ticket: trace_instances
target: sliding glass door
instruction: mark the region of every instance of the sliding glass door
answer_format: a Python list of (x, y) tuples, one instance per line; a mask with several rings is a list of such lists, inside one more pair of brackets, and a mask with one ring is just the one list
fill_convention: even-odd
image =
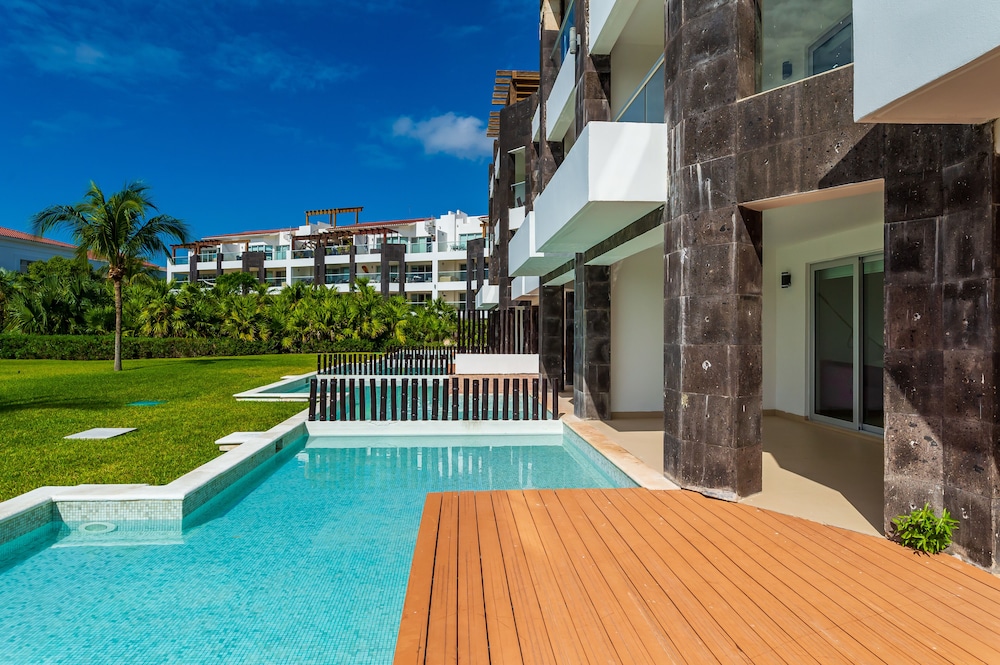
[(884, 424), (882, 381), (883, 377), (883, 282), (884, 266), (882, 255), (819, 264), (812, 268), (812, 374), (811, 417), (817, 420), (858, 429), (881, 432)]

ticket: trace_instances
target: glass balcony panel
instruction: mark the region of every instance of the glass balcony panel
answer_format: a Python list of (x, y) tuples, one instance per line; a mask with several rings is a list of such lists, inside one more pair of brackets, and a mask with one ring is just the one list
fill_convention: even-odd
[(189, 265), (189, 256), (180, 256), (173, 258), (173, 265)]
[(313, 258), (315, 252), (311, 249), (306, 249), (302, 250), (293, 250), (292, 255), (292, 259), (298, 259)]
[(816, 75), (853, 62), (853, 37), (852, 0), (776, 0), (763, 3), (761, 17), (762, 45), (759, 64), (760, 74), (759, 90), (764, 91)]
[(433, 274), (430, 272), (413, 272), (407, 271), (405, 279), (407, 283), (428, 283), (433, 281)]
[(325, 282), (327, 284), (348, 284), (350, 280), (349, 279), (349, 273), (333, 273), (324, 275), (326, 279)]
[(511, 186), (513, 196), (512, 197), (512, 207), (520, 207), (525, 205), (525, 194), (526, 196), (525, 182), (522, 181)]
[(642, 83), (633, 94), (632, 98), (616, 119), (617, 122), (664, 123), (664, 62), (662, 56), (644, 78)]
[(273, 287), (280, 287), (284, 286), (285, 282), (285, 277), (265, 277), (265, 282), (268, 286)]
[(299, 282), (308, 284), (312, 284), (314, 281), (314, 275), (301, 275), (303, 276), (292, 275), (292, 283)]

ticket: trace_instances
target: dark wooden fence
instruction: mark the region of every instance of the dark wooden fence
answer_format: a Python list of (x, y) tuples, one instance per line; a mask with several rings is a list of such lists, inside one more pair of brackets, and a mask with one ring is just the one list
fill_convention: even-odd
[(452, 348), (411, 348), (385, 353), (337, 353), (317, 354), (317, 375), (378, 375), (382, 376), (395, 375), (445, 375), (450, 373), (456, 351)]
[(311, 378), (308, 421), (335, 421), (482, 420), (539, 420), (558, 419), (558, 388), (545, 378), (491, 378), (475, 379), (454, 377), (441, 379), (331, 378)]
[(505, 310), (458, 310), (457, 348), (460, 353), (484, 354), (489, 353), (516, 354), (534, 354), (538, 352), (538, 307), (518, 307)]

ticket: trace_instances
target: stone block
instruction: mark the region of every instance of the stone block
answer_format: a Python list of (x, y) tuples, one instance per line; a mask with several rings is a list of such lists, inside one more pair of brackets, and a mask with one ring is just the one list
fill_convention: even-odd
[(688, 344), (681, 347), (682, 375), (682, 391), (686, 393), (726, 395), (730, 385), (729, 354), (729, 345), (692, 345)]
[(736, 476), (735, 491), (738, 496), (745, 497), (758, 493), (762, 490), (762, 446), (758, 444), (741, 447), (734, 450), (733, 455)]
[(930, 505), (939, 515), (944, 503), (944, 488), (940, 481), (928, 481), (909, 476), (892, 473), (887, 470), (884, 485), (884, 511), (885, 533), (890, 536), (895, 533), (892, 523), (892, 518), (909, 513), (913, 510), (922, 508), (925, 504)]
[(887, 223), (885, 254), (885, 284), (914, 283), (932, 283), (937, 281), (937, 253), (938, 219), (934, 217), (918, 219), (912, 218), (906, 221)]
[(949, 550), (985, 568), (992, 568), (994, 564), (995, 518), (993, 512), (993, 500), (989, 497), (976, 494), (945, 485), (944, 492), (944, 506), (959, 523), (958, 528), (953, 533), (953, 544)]
[(682, 124), (682, 140), (681, 163), (677, 166), (686, 166), (732, 155), (735, 151), (735, 127), (736, 105), (730, 104), (695, 115), (687, 115)]
[(992, 206), (985, 205), (978, 208), (944, 215), (939, 222), (939, 231), (940, 279), (945, 282), (959, 280), (989, 277), (993, 273), (994, 244), (993, 213)]
[(939, 284), (888, 284), (884, 289), (885, 297), (885, 341), (887, 349), (900, 350), (926, 350), (940, 348), (942, 337), (942, 289)]
[(943, 179), (940, 171), (911, 174), (900, 174), (893, 170), (893, 166), (887, 159), (885, 167), (886, 171), (885, 190), (885, 222), (892, 222), (923, 219), (941, 215), (944, 211)]
[(886, 464), (885, 470), (887, 475), (907, 476), (925, 483), (941, 483), (943, 468), (943, 454), (940, 435), (942, 424), (941, 418), (927, 418), (916, 415), (887, 412), (884, 432)]
[(686, 15), (687, 22), (683, 28), (682, 50), (681, 55), (684, 66), (691, 67), (702, 64), (724, 55), (734, 53), (737, 46), (736, 32), (737, 2), (726, 2), (718, 4), (713, 10), (694, 16)]
[(994, 173), (993, 169), (994, 157), (991, 153), (976, 152), (956, 164), (945, 166), (942, 171), (944, 194), (945, 213), (949, 214), (969, 210), (987, 210), (991, 206), (992, 189), (994, 185)]
[(735, 293), (733, 255), (737, 245), (707, 245), (688, 248), (680, 254), (683, 258), (682, 273), (682, 295), (687, 296), (699, 296), (726, 295)]
[(884, 375), (886, 400), (885, 405), (887, 412), (902, 414), (921, 414), (926, 417), (940, 418), (942, 412), (944, 375), (943, 362), (943, 352), (931, 350), (906, 351), (887, 349), (885, 356)]
[(992, 425), (976, 420), (945, 417), (942, 422), (944, 485), (989, 498), (994, 496), (997, 479), (991, 434), (993, 430)]
[(959, 418), (990, 422), (994, 419), (996, 405), (995, 366), (996, 355), (989, 351), (967, 350), (949, 350), (943, 352), (943, 399), (942, 416), (946, 418)]
[(737, 53), (729, 51), (724, 54), (702, 63), (691, 65), (684, 63), (685, 71), (678, 81), (684, 84), (680, 109), (684, 116), (702, 113), (709, 110), (734, 103), (737, 97), (738, 75)]
[(990, 302), (991, 280), (977, 279), (945, 284), (942, 290), (941, 323), (943, 334), (942, 341), (945, 349), (987, 349), (993, 344), (993, 322), (995, 303)]

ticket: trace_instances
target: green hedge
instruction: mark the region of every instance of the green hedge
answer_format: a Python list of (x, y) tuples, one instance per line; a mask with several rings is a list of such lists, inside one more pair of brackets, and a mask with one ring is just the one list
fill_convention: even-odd
[[(0, 359), (102, 360), (111, 360), (114, 356), (114, 336), (102, 336), (70, 335), (32, 335), (0, 334)], [(124, 337), (122, 345), (122, 355), (124, 359), (164, 358), (259, 355), (283, 352), (275, 342), (247, 342), (226, 338), (150, 338)], [(365, 340), (346, 340), (342, 342), (313, 342), (284, 352), (307, 353), (350, 351), (374, 351), (372, 342)]]

